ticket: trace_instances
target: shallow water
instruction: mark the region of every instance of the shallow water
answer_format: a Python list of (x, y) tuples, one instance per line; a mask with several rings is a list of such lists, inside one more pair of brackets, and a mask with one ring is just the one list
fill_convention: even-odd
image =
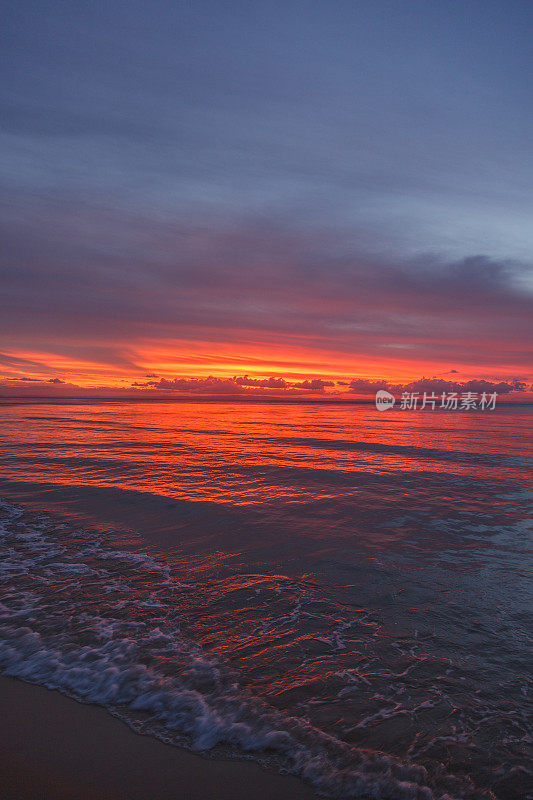
[(516, 800), (533, 796), (531, 713), (532, 674), (531, 439), (533, 416), (529, 407), (500, 407), (494, 412), (380, 412), (357, 404), (127, 403), (9, 404), (1, 407), (0, 458), (2, 582), (0, 669), (105, 706), (135, 727), (190, 747), (256, 758), (298, 774), (333, 796), (398, 798), (493, 797)]

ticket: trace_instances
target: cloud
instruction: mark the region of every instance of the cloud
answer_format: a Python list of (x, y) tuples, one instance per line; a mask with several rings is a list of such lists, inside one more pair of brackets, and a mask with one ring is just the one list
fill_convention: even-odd
[[(90, 363), (124, 376), (161, 375), (160, 363), (142, 358), (146, 348), (155, 353), (162, 342), (176, 341), (175, 359), (192, 350), (208, 352), (224, 348), (238, 357), (252, 347), (266, 359), (282, 359), (289, 347), (330, 364), (350, 364), (352, 373), (362, 361), (380, 371), (409, 360), (414, 375), (430, 368), (447, 370), (450, 362), (463, 365), (460, 372), (518, 372), (530, 369), (528, 346), (532, 333), (532, 298), (521, 281), (530, 272), (530, 264), (478, 255), (452, 260), (432, 253), (412, 257), (372, 254), (356, 243), (340, 240), (333, 230), (317, 225), (311, 230), (295, 220), (253, 216), (199, 219), (190, 214), (171, 221), (153, 215), (105, 209), (74, 198), (53, 203), (20, 194), (13, 196), (4, 226), (3, 314), (0, 319), (0, 333), (13, 344), (1, 361), (6, 369), (50, 371), (50, 352), (66, 360)], [(72, 376), (59, 370), (58, 378), (69, 380)]]
[(241, 377), (234, 377), (233, 380), (238, 386), (251, 386), (256, 387), (282, 389), (287, 388), (290, 384), (282, 378), (271, 377), (266, 379), (251, 378), (247, 376)]
[(522, 396), (528, 400), (533, 387), (518, 378), (510, 381), (491, 381), (479, 379), (460, 382), (448, 381), (441, 378), (421, 378), (407, 383), (390, 383), (385, 380), (356, 378), (351, 381), (333, 381), (316, 378), (290, 381), (279, 377), (253, 378), (246, 375), (227, 378), (211, 376), (206, 378), (186, 377), (133, 382), (128, 386), (121, 387), (106, 385), (87, 387), (65, 382), (59, 379), (13, 378), (0, 379), (0, 397), (32, 396), (37, 397), (103, 397), (144, 398), (223, 397), (245, 400), (249, 398), (287, 398), (293, 400), (310, 398), (349, 399), (360, 397), (372, 398), (379, 389), (385, 389), (397, 394), (403, 392), (433, 393), (437, 394), (468, 391), (480, 393), (485, 392), (511, 396), (514, 400)]
[(323, 392), (326, 387), (333, 387), (336, 383), (333, 381), (325, 381), (321, 379), (313, 379), (295, 383), (292, 385), (296, 388), (306, 389), (312, 391)]
[[(531, 317), (530, 120), (527, 60), (530, 13), (499, 14), (498, 26), (480, 3), (467, 33), (445, 4), (420, 4), (420, 14), (403, 14), (399, 4), (387, 4), (390, 26), (382, 26), (380, 3), (311, 4), (303, 20), (290, 3), (264, 14), (211, 2), (182, 14), (181, 4), (161, 3), (156, 16), (147, 4), (133, 4), (125, 37), (120, 9), (112, 3), (88, 21), (82, 4), (51, 4), (43, 16), (23, 1), (7, 21), (3, 146), (2, 311), (0, 333), (9, 346), (1, 374), (53, 375), (64, 381), (156, 380), (194, 372), (194, 359), (206, 359), (200, 374), (217, 373), (217, 358), (235, 358), (223, 375), (252, 372), (251, 356), (260, 361), (265, 375), (280, 374), (275, 362), (283, 362), (290, 380), (320, 380), (320, 376), (445, 374), (452, 363), (463, 375), (530, 374)], [(497, 29), (499, 47), (487, 46)]]
[(286, 394), (323, 393), (325, 389), (334, 386), (336, 382), (314, 378), (301, 381), (289, 381), (281, 377), (255, 378), (246, 376), (235, 376), (227, 379), (210, 376), (206, 378), (180, 378), (168, 379), (162, 378), (157, 381), (134, 382), (130, 385), (135, 388), (198, 394), (258, 394), (271, 395), (277, 391)]
[(138, 382), (131, 383), (134, 388), (147, 388), (161, 391), (200, 394), (237, 394), (244, 390), (232, 379), (224, 379), (210, 376), (204, 379), (202, 378), (180, 378), (168, 379), (162, 378), (157, 381), (153, 380), (142, 383)]
[(451, 381), (436, 377), (430, 378), (425, 377), (409, 382), (392, 384), (384, 380), (376, 380), (354, 379), (349, 385), (352, 392), (360, 394), (373, 394), (380, 389), (385, 389), (392, 392), (405, 392), (432, 393), (439, 394), (453, 392), (463, 392), (490, 393), (495, 392), (499, 394), (522, 393), (528, 390), (525, 382), (518, 379), (507, 381), (489, 381), (481, 379), (474, 379), (461, 382)]
[(376, 392), (380, 389), (388, 389), (389, 385), (387, 381), (381, 380), (353, 379), (348, 385), (350, 390), (353, 392), (365, 394), (371, 394)]

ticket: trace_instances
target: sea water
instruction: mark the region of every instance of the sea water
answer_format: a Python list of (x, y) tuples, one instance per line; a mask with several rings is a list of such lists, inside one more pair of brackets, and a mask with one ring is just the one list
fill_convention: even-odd
[(379, 411), (366, 404), (202, 402), (25, 402), (1, 405), (0, 452), (0, 671), (106, 707), (137, 730), (208, 754), (257, 759), (269, 768), (293, 772), (334, 798), (494, 798), (517, 800), (533, 797), (532, 742), (532, 669), (531, 440), (533, 416), (530, 406), (500, 405), (492, 412)]

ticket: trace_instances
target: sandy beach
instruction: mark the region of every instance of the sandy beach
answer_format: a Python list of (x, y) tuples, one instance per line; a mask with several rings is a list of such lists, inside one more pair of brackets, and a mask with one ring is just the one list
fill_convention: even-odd
[(4, 800), (189, 800), (244, 800), (251, 797), (261, 800), (283, 797), (293, 800), (310, 800), (318, 795), (296, 778), (267, 773), (254, 763), (209, 759), (137, 734), (102, 708), (79, 703), (56, 692), (10, 678), (0, 677), (0, 753), (1, 795)]

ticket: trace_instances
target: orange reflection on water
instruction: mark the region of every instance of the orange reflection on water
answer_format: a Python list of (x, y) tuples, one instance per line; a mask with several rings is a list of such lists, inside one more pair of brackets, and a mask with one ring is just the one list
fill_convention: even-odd
[[(371, 405), (219, 403), (122, 403), (69, 404), (41, 404), (4, 407), (3, 435), (5, 455), (1, 468), (3, 476), (62, 484), (95, 485), (128, 489), (188, 500), (204, 500), (241, 505), (330, 499), (386, 486), (396, 475), (410, 492), (410, 476), (415, 483), (427, 476), (447, 476), (451, 478), (508, 479), (524, 477), (524, 469), (508, 460), (527, 455), (526, 433), (530, 426), (530, 415), (511, 409), (495, 413), (411, 412), (378, 413)], [(442, 500), (446, 503), (446, 488), (442, 486)]]

